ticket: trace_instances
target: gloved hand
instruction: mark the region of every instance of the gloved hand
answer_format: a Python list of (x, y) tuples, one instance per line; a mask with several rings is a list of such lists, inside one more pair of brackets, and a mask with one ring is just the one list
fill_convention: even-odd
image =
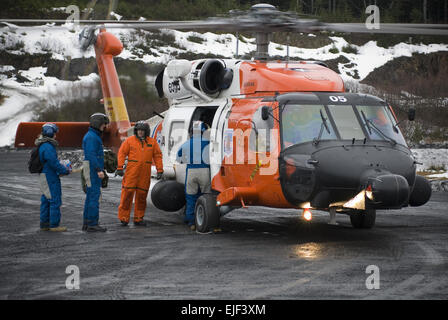
[(163, 172), (157, 172), (156, 179), (156, 180), (160, 180), (162, 177), (163, 176)]
[(117, 169), (115, 173), (115, 176), (117, 176), (117, 175), (122, 177), (124, 174), (124, 170), (122, 169)]
[(66, 168), (68, 172), (65, 174), (63, 175), (67, 175), (71, 173), (72, 171), (71, 161), (67, 160), (63, 160), (59, 162)]
[(72, 173), (72, 168), (71, 161), (68, 161), (67, 165), (66, 165), (70, 175), (71, 171)]

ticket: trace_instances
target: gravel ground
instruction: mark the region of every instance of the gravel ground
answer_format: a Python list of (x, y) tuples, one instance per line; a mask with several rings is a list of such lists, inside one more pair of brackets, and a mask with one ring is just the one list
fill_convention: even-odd
[[(80, 188), (79, 174), (62, 178), (63, 191), (62, 224), (70, 229), (63, 234), (39, 231), (39, 211), (40, 195), (36, 176), (26, 172), (27, 152), (0, 152), (0, 299), (298, 299), (448, 299), (448, 211), (448, 192), (435, 192), (426, 206), (389, 211), (377, 211), (377, 225), (372, 230), (356, 230), (351, 227), (348, 216), (338, 216), (339, 226), (328, 225), (328, 213), (315, 211), (312, 222), (305, 222), (295, 210), (281, 210), (258, 207), (236, 210), (221, 219), (222, 233), (201, 235), (191, 231), (183, 225), (181, 214), (162, 212), (150, 206), (147, 210), (148, 228), (121, 227), (116, 216), (120, 192), (120, 179), (111, 179), (109, 187), (103, 193), (100, 212), (101, 223), (109, 229), (104, 234), (88, 234), (81, 231), (83, 205), (85, 197)], [(66, 268), (71, 265), (78, 266), (80, 274), (80, 290), (66, 289)], [(368, 290), (365, 282), (370, 275), (366, 270), (371, 264), (378, 267), (380, 288)]]

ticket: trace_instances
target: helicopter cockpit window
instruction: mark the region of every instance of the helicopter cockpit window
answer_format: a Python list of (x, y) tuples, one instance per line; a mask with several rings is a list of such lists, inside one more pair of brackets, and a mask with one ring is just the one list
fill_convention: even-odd
[(330, 112), (333, 117), (334, 121), (342, 139), (347, 140), (356, 139), (356, 140), (365, 138), (363, 131), (358, 121), (355, 113), (351, 105), (329, 105), (328, 107)]
[[(405, 145), (405, 140), (399, 130), (394, 131), (394, 126), (397, 124), (389, 108), (384, 106), (356, 106), (360, 114), (364, 114), (366, 119), (361, 117), (363, 124), (368, 132), (371, 140), (388, 140), (387, 137), (394, 139), (397, 143)], [(364, 123), (367, 119), (368, 124)], [(368, 130), (368, 126), (370, 126), (370, 131)]]
[(323, 125), (323, 121), (325, 121), (330, 132), (329, 134), (325, 128), (323, 128), (320, 140), (338, 139), (332, 127), (325, 109), (323, 105), (309, 105), (287, 104), (282, 111), (282, 118), (283, 144), (285, 148), (292, 145), (312, 141), (319, 138), (319, 134)]

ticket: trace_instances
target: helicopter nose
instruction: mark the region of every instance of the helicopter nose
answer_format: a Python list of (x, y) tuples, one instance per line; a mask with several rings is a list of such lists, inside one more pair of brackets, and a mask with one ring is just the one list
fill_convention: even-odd
[(327, 208), (332, 205), (343, 205), (352, 200), (365, 199), (365, 204), (377, 209), (397, 209), (407, 205), (409, 200), (410, 188), (415, 182), (415, 165), (413, 159), (404, 152), (390, 148), (380, 148), (375, 145), (364, 145), (344, 148), (335, 146), (325, 147), (308, 154), (298, 148), (286, 151), (280, 162), (280, 173), (283, 192), (287, 200), (294, 205), (300, 205), (309, 201), (313, 208)]

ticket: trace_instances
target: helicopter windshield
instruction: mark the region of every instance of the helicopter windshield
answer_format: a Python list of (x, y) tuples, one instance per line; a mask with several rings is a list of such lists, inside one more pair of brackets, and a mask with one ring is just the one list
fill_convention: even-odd
[[(324, 118), (328, 119), (328, 114), (323, 105), (309, 105), (287, 104), (283, 110), (282, 115), (283, 143), (285, 147), (306, 142), (311, 141), (318, 137), (323, 123), (322, 117), (320, 113), (321, 111)], [(330, 132), (329, 134), (324, 127), (321, 135), (320, 140), (333, 139), (338, 139), (329, 121), (325, 121)]]
[(350, 140), (354, 139), (359, 140), (365, 139), (374, 140), (392, 141), (406, 146), (404, 138), (399, 130), (394, 130), (396, 122), (389, 108), (382, 106), (363, 106), (341, 105), (317, 105), (295, 104), (291, 103), (285, 105), (282, 111), (282, 136), (284, 148), (297, 144), (319, 140)]
[[(359, 113), (364, 115), (366, 117), (361, 117), (363, 124), (367, 129), (371, 140), (388, 140), (392, 139), (401, 144), (406, 145), (404, 138), (398, 129), (395, 132), (394, 127), (396, 123), (395, 119), (388, 107), (380, 106), (356, 106)], [(371, 130), (368, 128), (371, 127)], [(366, 124), (365, 122), (369, 122)]]

